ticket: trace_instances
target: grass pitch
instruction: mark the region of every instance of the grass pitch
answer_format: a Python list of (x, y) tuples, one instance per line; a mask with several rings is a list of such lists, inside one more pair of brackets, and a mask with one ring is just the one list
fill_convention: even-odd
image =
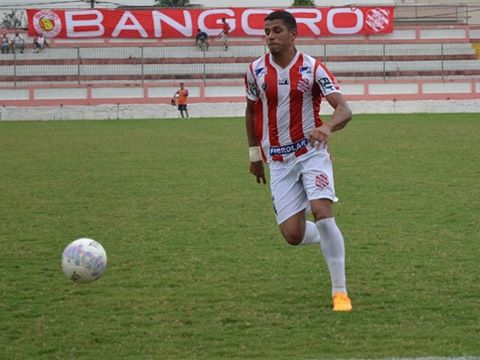
[[(293, 248), (282, 240), (274, 220), (268, 187), (257, 185), (248, 172), (248, 157), (242, 118), (179, 120), (27, 122), (0, 123), (0, 359), (326, 359), (480, 355), (480, 186), (480, 114), (357, 115), (346, 129), (335, 134), (331, 142), (339, 201), (335, 208), (337, 221), (346, 239), (348, 283), (354, 306), (352, 314), (334, 314), (330, 308), (328, 271), (317, 247)], [(59, 258), (64, 247), (77, 237), (91, 237), (102, 243), (109, 256), (109, 267), (103, 278), (90, 285), (73, 285), (62, 275)]]

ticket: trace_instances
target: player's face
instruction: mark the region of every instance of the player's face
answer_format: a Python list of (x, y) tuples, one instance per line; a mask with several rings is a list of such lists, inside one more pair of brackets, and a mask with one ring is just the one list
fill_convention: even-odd
[(264, 29), (266, 37), (266, 42), (271, 54), (278, 54), (289, 48), (294, 46), (296, 35), (296, 30), (290, 31), (287, 27), (282, 21), (277, 19), (278, 20), (270, 20), (266, 21), (264, 25)]

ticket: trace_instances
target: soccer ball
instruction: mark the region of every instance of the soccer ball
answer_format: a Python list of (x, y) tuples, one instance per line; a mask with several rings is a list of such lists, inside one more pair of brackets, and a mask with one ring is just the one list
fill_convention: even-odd
[(67, 245), (62, 254), (62, 268), (65, 275), (71, 280), (76, 283), (90, 283), (97, 279), (103, 274), (106, 269), (107, 261), (107, 256), (105, 251), (101, 244), (92, 239), (86, 238), (80, 238)]

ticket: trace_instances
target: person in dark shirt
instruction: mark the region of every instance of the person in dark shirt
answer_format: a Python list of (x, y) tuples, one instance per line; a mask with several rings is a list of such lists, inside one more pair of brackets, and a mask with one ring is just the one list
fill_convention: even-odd
[(208, 38), (208, 34), (205, 32), (199, 29), (198, 30), (195, 42), (196, 46), (197, 46), (202, 50), (207, 50), (208, 52), (209, 45)]

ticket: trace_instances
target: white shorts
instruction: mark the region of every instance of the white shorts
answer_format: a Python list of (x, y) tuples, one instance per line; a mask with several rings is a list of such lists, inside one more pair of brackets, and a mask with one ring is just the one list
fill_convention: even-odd
[(333, 169), (330, 155), (326, 148), (314, 150), (292, 161), (284, 162), (272, 162), (270, 165), (270, 185), (272, 196), (272, 201), (278, 225), (282, 223), (292, 216), (306, 209), (310, 208), (309, 201), (319, 199), (325, 199), (336, 200), (334, 186)]

